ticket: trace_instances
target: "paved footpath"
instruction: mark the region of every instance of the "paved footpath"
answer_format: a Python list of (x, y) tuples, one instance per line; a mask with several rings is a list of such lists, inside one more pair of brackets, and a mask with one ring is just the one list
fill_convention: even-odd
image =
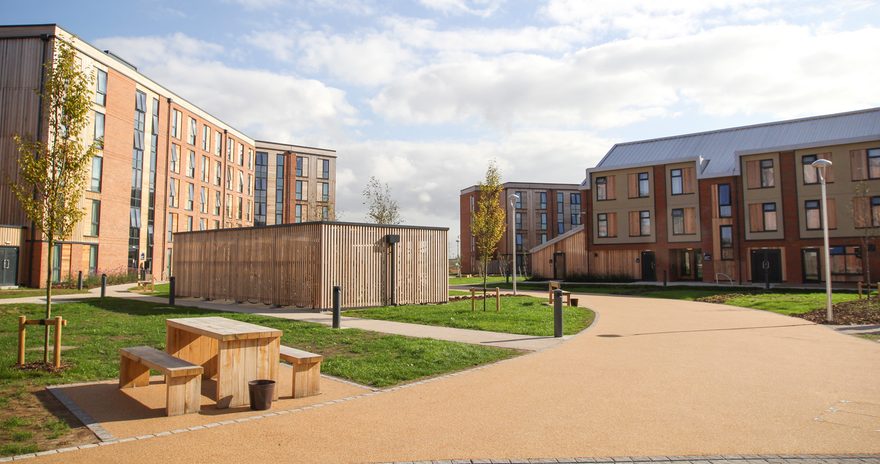
[[(590, 295), (580, 299), (600, 315), (593, 327), (561, 344), (492, 365), (416, 384), (374, 392), (349, 401), (324, 403), (319, 407), (208, 428), (121, 441), (37, 458), (40, 463), (111, 463), (124, 459), (127, 463), (182, 462), (409, 462), (443, 460), (466, 462), (523, 462), (524, 458), (547, 460), (533, 462), (578, 462), (571, 457), (586, 456), (601, 462), (630, 462), (638, 458), (599, 458), (603, 456), (650, 456), (693, 462), (763, 464), (875, 464), (880, 448), (880, 345), (804, 321), (762, 311), (685, 301)], [(815, 455), (843, 455), (866, 452), (865, 458)]]

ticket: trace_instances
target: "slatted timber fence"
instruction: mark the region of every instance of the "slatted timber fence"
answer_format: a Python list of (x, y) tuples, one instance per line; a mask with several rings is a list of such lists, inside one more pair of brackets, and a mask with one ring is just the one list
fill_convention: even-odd
[[(400, 226), (331, 222), (310, 222), (305, 223), (178, 233), (174, 235), (173, 272), (176, 278), (176, 296), (236, 301), (328, 310), (332, 305), (332, 288), (337, 285), (342, 288), (341, 307), (347, 308), (391, 305), (393, 291), (398, 305), (448, 302), (447, 228)], [(390, 244), (387, 236), (399, 236), (399, 243)], [(392, 246), (396, 260), (392, 264)]]

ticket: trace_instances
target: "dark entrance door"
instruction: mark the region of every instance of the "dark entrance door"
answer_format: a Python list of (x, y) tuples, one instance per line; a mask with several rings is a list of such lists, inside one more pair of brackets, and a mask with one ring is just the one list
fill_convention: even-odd
[(803, 277), (804, 282), (819, 282), (821, 274), (819, 251), (818, 249), (802, 249)]
[(0, 286), (13, 286), (17, 284), (18, 252), (18, 247), (0, 247)]
[(642, 280), (649, 281), (656, 281), (656, 264), (655, 253), (652, 251), (642, 251), (641, 256)]
[(556, 252), (553, 256), (553, 276), (554, 280), (566, 280), (566, 260), (564, 252)]
[(778, 283), (782, 281), (781, 264), (781, 252), (777, 249), (759, 249), (751, 251), (751, 273), (753, 282), (763, 282), (768, 281), (772, 283)]

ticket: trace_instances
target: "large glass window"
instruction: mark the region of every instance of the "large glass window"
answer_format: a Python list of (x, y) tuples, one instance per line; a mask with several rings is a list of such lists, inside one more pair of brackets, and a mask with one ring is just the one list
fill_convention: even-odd
[(107, 72), (100, 69), (98, 69), (96, 79), (96, 103), (102, 106), (106, 106), (107, 86)]
[(99, 236), (100, 220), (100, 200), (91, 200), (90, 217), (90, 221), (89, 236)]
[(815, 184), (819, 182), (818, 174), (818, 170), (811, 164), (818, 159), (818, 156), (814, 154), (815, 155), (806, 155), (802, 157), (802, 169), (804, 184)]
[(523, 216), (521, 212), (516, 212), (515, 215), (515, 228), (519, 230), (523, 229), (523, 224), (522, 220)]
[(214, 139), (214, 154), (217, 156), (221, 156), (222, 144), (222, 134), (218, 131), (219, 132), (215, 132)]
[(671, 183), (671, 195), (679, 195), (683, 194), (683, 178), (682, 169), (673, 169), (670, 171)]
[(204, 182), (210, 182), (209, 178), (210, 174), (210, 162), (208, 156), (202, 156), (201, 159), (202, 160), (201, 167), (201, 180)]
[(191, 145), (196, 145), (197, 129), (197, 124), (195, 119), (189, 117), (188, 121), (189, 121), (188, 143)]
[(597, 216), (597, 223), (598, 237), (608, 237), (608, 215), (605, 213), (599, 213)]
[(638, 197), (647, 197), (650, 195), (649, 182), (649, 174), (646, 172), (638, 173)]
[(300, 156), (296, 156), (296, 176), (301, 177), (306, 177), (308, 174), (308, 158)]
[(329, 176), (330, 168), (330, 160), (325, 159), (321, 159), (321, 167), (320, 178), (323, 179), (329, 179), (330, 175)]
[(284, 199), (285, 195), (284, 186), (284, 167), (285, 159), (284, 155), (276, 155), (276, 163), (275, 200), (275, 223), (280, 224), (284, 222)]
[(178, 207), (178, 193), (179, 181), (176, 179), (171, 179), (169, 184), (170, 184), (169, 202), (171, 207)]
[(515, 194), (516, 195), (515, 202), (515, 206), (514, 204), (515, 209), (522, 209), (523, 207), (524, 192), (520, 191), (516, 191)]
[(760, 165), (761, 187), (764, 188), (775, 187), (775, 181), (774, 164), (772, 159), (766, 159), (760, 161)]
[(880, 227), (880, 196), (874, 196), (870, 198), (871, 210), (871, 225), (874, 227)]
[(94, 132), (93, 136), (97, 147), (102, 148), (104, 147), (105, 125), (105, 115), (102, 113), (96, 111), (94, 114)]
[(103, 158), (99, 156), (96, 156), (92, 158), (90, 183), (89, 190), (95, 192), (101, 192), (102, 176), (102, 166)]
[(145, 142), (146, 94), (140, 91), (136, 91), (136, 100), (134, 120), (134, 128), (130, 198), (130, 221), (128, 259), (128, 267), (131, 272), (137, 272), (139, 267), (142, 191), (142, 183)]
[(832, 275), (862, 275), (862, 258), (859, 246), (833, 246), (829, 248), (831, 261), (831, 271)]
[(205, 125), (203, 127), (203, 132), (202, 147), (203, 151), (209, 152), (210, 150), (210, 145), (209, 147), (211, 137), (210, 136), (210, 130), (209, 126)]
[(822, 228), (820, 206), (820, 200), (807, 200), (805, 203), (806, 230), (817, 230)]
[(208, 213), (209, 205), (208, 206), (207, 188), (202, 186), (200, 189), (200, 212), (204, 213)]
[(684, 235), (685, 231), (684, 209), (681, 208), (671, 209), (672, 223), (673, 235)]
[(254, 193), (255, 198), (254, 209), (254, 226), (263, 226), (267, 224), (267, 208), (268, 168), (268, 152), (256, 151), (256, 161)]
[(718, 184), (718, 197), (719, 217), (732, 217), (732, 205), (731, 188), (730, 184)]
[(171, 131), (174, 138), (180, 139), (181, 123), (182, 125), (181, 116), (182, 118), (181, 112), (177, 110), (173, 110), (172, 117), (172, 129)]
[(215, 161), (215, 170), (214, 185), (218, 185), (217, 186), (221, 185), (222, 181), (222, 163), (219, 161)]
[(296, 205), (295, 206), (295, 222), (298, 223), (302, 222), (303, 219), (302, 214), (302, 206), (304, 205), (298, 204)]
[(777, 225), (777, 216), (776, 203), (764, 203), (762, 206), (764, 225), (764, 231), (776, 231), (778, 226)]
[(516, 244), (516, 251), (518, 252), (522, 252), (524, 248), (524, 238), (522, 234), (516, 234), (515, 238)]
[(721, 257), (722, 260), (730, 260), (734, 259), (733, 250), (733, 233), (731, 225), (722, 225), (720, 228), (720, 235)]
[(570, 222), (572, 226), (581, 225), (581, 198), (579, 193), (570, 193)]
[(171, 144), (171, 150), (170, 171), (176, 173), (180, 174), (179, 155), (179, 147), (175, 144)]
[(156, 186), (158, 155), (159, 112), (159, 102), (158, 98), (153, 98), (151, 108), (151, 136), (148, 181), (148, 198), (147, 221), (147, 239), (144, 268), (150, 275), (153, 271), (153, 260), (155, 240), (155, 217), (156, 195)]
[(880, 148), (873, 149), (867, 149), (868, 167), (868, 174), (870, 179), (880, 178)]
[(187, 183), (187, 195), (185, 205), (185, 210), (189, 211), (193, 211), (194, 197), (194, 185), (191, 183)]
[(56, 283), (61, 281), (61, 262), (62, 248), (61, 244), (55, 244), (54, 247), (52, 261), (52, 282)]
[(221, 196), (221, 192), (219, 191), (215, 191), (215, 201), (214, 205), (213, 214), (218, 217), (221, 213), (221, 202), (222, 204)]
[(547, 192), (538, 192), (539, 200), (538, 209), (547, 209)]
[(543, 212), (539, 214), (539, 220), (538, 229), (544, 231), (542, 230), (547, 230), (547, 213)]
[(330, 184), (325, 182), (321, 182), (323, 183), (319, 183), (319, 185), (321, 192), (321, 201), (326, 202), (328, 202), (330, 198), (330, 192), (329, 190)]
[(303, 181), (297, 180), (295, 183), (295, 199), (300, 201), (307, 200), (307, 190), (306, 185)]
[(597, 200), (604, 200), (608, 199), (607, 192), (607, 177), (597, 177), (596, 180), (596, 196)]
[(195, 151), (189, 149), (188, 156), (188, 163), (186, 172), (186, 176), (190, 178), (194, 178), (195, 174), (196, 166), (196, 158)]
[(89, 246), (89, 260), (88, 275), (92, 276), (97, 275), (98, 257), (98, 245), (93, 244)]
[(639, 211), (639, 217), (640, 235), (647, 236), (651, 234), (651, 226), (650, 211)]

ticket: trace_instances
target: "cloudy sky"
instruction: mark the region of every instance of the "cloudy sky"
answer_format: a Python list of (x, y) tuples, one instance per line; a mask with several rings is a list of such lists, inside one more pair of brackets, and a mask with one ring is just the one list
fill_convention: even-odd
[(97, 46), (114, 51), (163, 84), (255, 138), (338, 149), (338, 209), (344, 221), (364, 220), (360, 193), (371, 175), (389, 183), (408, 224), (451, 226), (451, 241), (458, 233), (458, 191), (478, 181), (490, 160), (497, 160), (505, 181), (581, 182), (585, 169), (594, 165), (614, 143), (789, 118), (880, 106), (880, 6), (877, 1), (673, 0), (549, 0), (544, 2), (492, 0), (346, 1), (329, 0), (121, 1), (2, 1), (2, 23), (57, 23)]

